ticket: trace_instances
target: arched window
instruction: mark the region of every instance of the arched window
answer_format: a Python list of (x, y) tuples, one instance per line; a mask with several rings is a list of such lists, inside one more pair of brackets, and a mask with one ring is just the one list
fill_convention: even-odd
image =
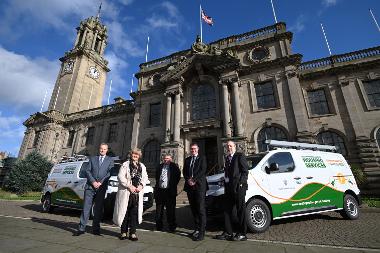
[(192, 119), (195, 120), (200, 120), (215, 117), (216, 113), (216, 104), (215, 91), (213, 87), (213, 86), (206, 84), (204, 85), (200, 85), (196, 87), (195, 88), (192, 93)]
[(347, 151), (343, 138), (336, 133), (331, 131), (326, 131), (319, 133), (317, 136), (317, 140), (320, 144), (331, 145), (336, 147), (338, 152), (345, 156), (346, 154), (347, 156)]
[(148, 164), (151, 166), (155, 166), (159, 164), (160, 162), (160, 146), (159, 142), (155, 140), (152, 140), (145, 144), (145, 145), (143, 149), (143, 162), (144, 164)]
[(378, 146), (380, 150), (380, 128), (378, 128), (376, 132), (375, 138)]
[(286, 141), (287, 139), (286, 133), (280, 128), (272, 126), (270, 127), (266, 127), (260, 130), (260, 131), (257, 138), (258, 148), (259, 152), (264, 152), (268, 150), (268, 147), (266, 143), (265, 144), (265, 140), (277, 140)]

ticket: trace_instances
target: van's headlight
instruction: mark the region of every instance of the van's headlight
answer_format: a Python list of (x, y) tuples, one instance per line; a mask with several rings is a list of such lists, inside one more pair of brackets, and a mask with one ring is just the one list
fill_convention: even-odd
[(116, 181), (110, 180), (108, 184), (110, 186), (114, 187), (118, 187), (119, 183), (120, 182)]
[(224, 187), (224, 182), (225, 184), (224, 179), (224, 177), (222, 177), (218, 182), (218, 186), (220, 187)]

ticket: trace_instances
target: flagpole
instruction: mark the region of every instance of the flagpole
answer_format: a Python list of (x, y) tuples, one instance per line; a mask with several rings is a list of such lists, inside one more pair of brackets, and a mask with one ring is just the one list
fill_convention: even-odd
[(108, 104), (107, 102), (108, 106), (110, 102), (109, 101), (110, 101), (110, 97), (112, 86), (112, 80), (111, 78), (110, 84), (108, 97)]
[(54, 104), (53, 110), (55, 110), (56, 105), (60, 90), (60, 86), (59, 85), (56, 97)]
[(271, 0), (271, 4), (274, 17), (275, 21), (275, 23), (277, 23), (277, 19), (274, 7), (273, 2), (273, 0)]
[(202, 14), (202, 8), (200, 4), (200, 14), (199, 12), (200, 18), (200, 38), (201, 42), (203, 42), (202, 29), (202, 16), (201, 18)]
[(46, 90), (42, 104), (40, 111), (42, 114), (42, 112), (45, 102), (48, 90)]
[(380, 28), (378, 23), (371, 9), (369, 9), (371, 15), (377, 27), (377, 28), (379, 31), (380, 33)]
[(130, 93), (132, 93), (133, 92), (133, 88), (134, 84), (133, 75), (132, 74), (131, 85)]
[(325, 33), (324, 28), (322, 22), (321, 24), (321, 28), (326, 42), (327, 46), (330, 56), (332, 55), (329, 45), (326, 34)]
[(148, 51), (149, 39), (149, 35), (147, 38), (146, 52), (146, 56), (145, 59), (146, 57), (145, 62), (149, 61), (148, 60)]

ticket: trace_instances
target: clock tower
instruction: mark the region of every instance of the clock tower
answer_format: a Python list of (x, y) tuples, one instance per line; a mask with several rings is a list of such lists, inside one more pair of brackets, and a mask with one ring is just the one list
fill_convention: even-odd
[(106, 73), (111, 70), (107, 67), (108, 63), (104, 58), (104, 53), (107, 42), (107, 30), (106, 26), (102, 24), (98, 15), (97, 17), (91, 17), (81, 22), (77, 30), (77, 36), (73, 48), (65, 53), (63, 57), (60, 58), (61, 66), (49, 105), (49, 110), (56, 110), (61, 112), (67, 114), (99, 107), (102, 105), (102, 101), (106, 78)]

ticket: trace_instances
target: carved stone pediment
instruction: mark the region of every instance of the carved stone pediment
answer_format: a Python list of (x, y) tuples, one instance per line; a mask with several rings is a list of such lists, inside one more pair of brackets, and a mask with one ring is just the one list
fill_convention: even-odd
[(28, 119), (23, 123), (26, 127), (29, 127), (37, 125), (42, 124), (54, 123), (61, 124), (65, 121), (64, 114), (61, 113), (57, 111), (52, 110), (52, 111), (43, 112), (43, 113), (38, 112), (34, 114)]

